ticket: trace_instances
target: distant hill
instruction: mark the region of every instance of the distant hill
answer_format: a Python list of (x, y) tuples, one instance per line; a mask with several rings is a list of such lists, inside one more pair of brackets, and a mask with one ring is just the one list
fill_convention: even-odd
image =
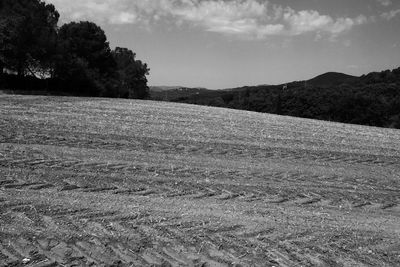
[(248, 86), (222, 90), (215, 90), (182, 88), (163, 92), (165, 96), (158, 99), (163, 100), (211, 106), (223, 107), (307, 118), (383, 127), (400, 128), (400, 67), (398, 69), (374, 72), (358, 77), (336, 72), (329, 72), (318, 76), (306, 81), (297, 81), (288, 83), (285, 90), (283, 85), (270, 85)]
[(149, 86), (150, 92), (160, 92), (169, 90), (173, 90), (178, 89), (183, 87), (181, 86)]
[(211, 90), (203, 88), (193, 88), (174, 86), (153, 86), (149, 88), (150, 90), (150, 97), (155, 100), (172, 101), (180, 100), (180, 99), (195, 95), (203, 94), (213, 90)]
[(349, 75), (347, 74), (335, 72), (328, 72), (321, 75), (315, 77), (307, 81), (308, 86), (309, 85), (318, 86), (322, 86), (324, 87), (329, 86), (333, 86), (347, 83), (355, 81), (359, 77)]

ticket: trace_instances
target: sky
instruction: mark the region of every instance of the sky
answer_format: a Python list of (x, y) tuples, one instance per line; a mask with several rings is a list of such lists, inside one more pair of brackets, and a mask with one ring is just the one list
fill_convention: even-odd
[(212, 89), (232, 88), (246, 85), (277, 84), (298, 80), (304, 80), (329, 71), (341, 72), (357, 76), (371, 72), (400, 67), (400, 0), (151, 0), (46, 0), (47, 3), (52, 3), (61, 14), (60, 25), (73, 21), (93, 21), (103, 28), (112, 47), (126, 47), (134, 51), (139, 59), (147, 63), (150, 69), (149, 86), (173, 86), (204, 87)]

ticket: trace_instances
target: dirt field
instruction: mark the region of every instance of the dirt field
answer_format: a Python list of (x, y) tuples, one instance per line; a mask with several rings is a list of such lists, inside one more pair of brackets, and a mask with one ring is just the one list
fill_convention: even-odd
[(154, 102), (101, 99), (0, 95), (0, 266), (302, 266), (400, 266), (400, 131), (284, 117), (233, 110)]

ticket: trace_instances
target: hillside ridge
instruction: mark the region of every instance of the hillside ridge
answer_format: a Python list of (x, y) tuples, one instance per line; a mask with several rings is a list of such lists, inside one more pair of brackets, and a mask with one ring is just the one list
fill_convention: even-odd
[(245, 86), (227, 90), (175, 91), (174, 94), (163, 93), (169, 97), (156, 99), (169, 101), (246, 110), (267, 113), (323, 120), (390, 128), (400, 128), (400, 87), (400, 68), (379, 72), (373, 72), (359, 77), (337, 72), (328, 72), (305, 81), (295, 81), (287, 84), (273, 85)]
[(310, 85), (319, 86), (326, 86), (339, 85), (348, 82), (350, 82), (358, 78), (357, 76), (354, 76), (343, 73), (337, 72), (327, 72), (325, 73), (317, 76), (307, 81)]

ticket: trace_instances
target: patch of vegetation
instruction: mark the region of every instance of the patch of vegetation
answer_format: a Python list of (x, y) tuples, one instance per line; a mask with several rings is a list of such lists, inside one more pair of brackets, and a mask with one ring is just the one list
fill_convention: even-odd
[(14, 90), (37, 91), (43, 91), (55, 94), (60, 94), (133, 98), (145, 98), (149, 95), (146, 76), (149, 72), (147, 64), (135, 58), (136, 54), (129, 49), (118, 47), (111, 51), (105, 32), (93, 22), (71, 22), (58, 28), (59, 14), (53, 5), (44, 3), (40, 0), (6, 0), (0, 2), (0, 88)]
[(242, 87), (229, 90), (223, 90), (202, 92), (188, 96), (180, 96), (170, 101), (237, 109), (315, 119), (357, 124), (383, 127), (400, 128), (400, 68), (390, 71), (376, 72), (358, 77), (335, 73), (327, 73), (307, 81), (292, 82), (286, 85)]

